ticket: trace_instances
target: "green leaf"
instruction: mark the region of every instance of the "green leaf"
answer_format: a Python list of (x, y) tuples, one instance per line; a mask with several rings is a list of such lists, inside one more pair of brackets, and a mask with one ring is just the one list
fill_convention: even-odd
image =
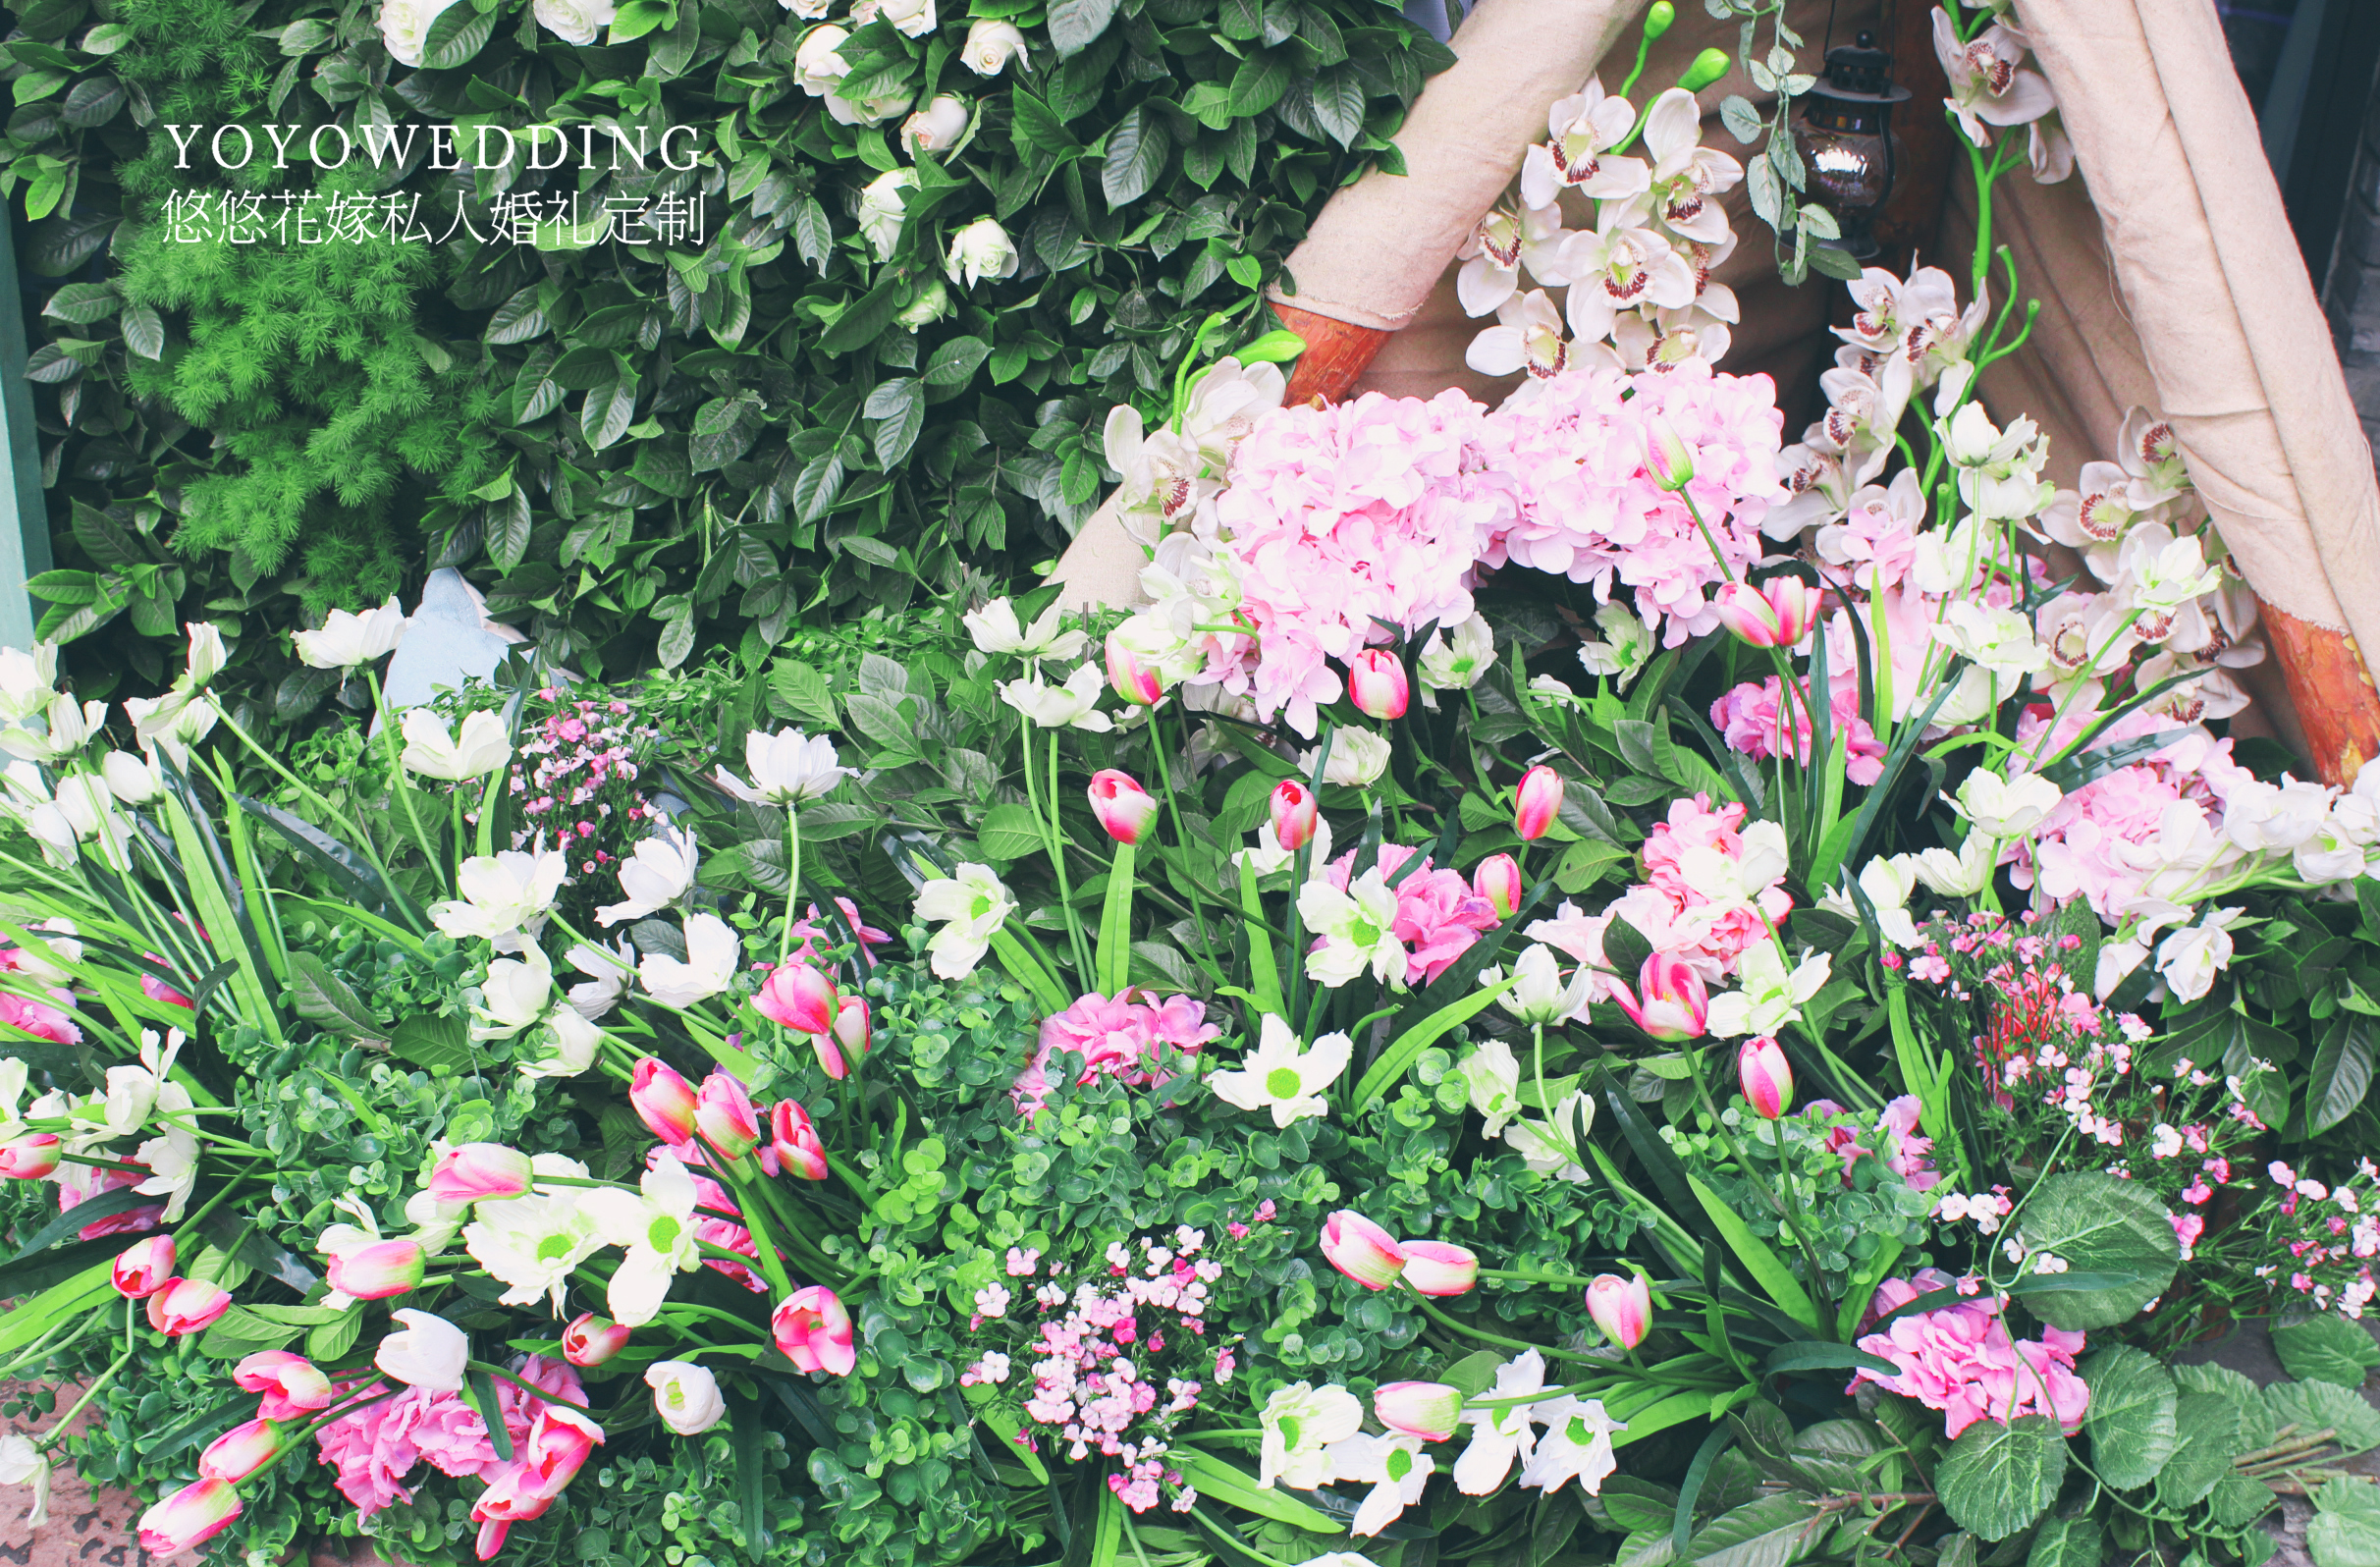
[(339, 1037), (357, 1042), (381, 1043), (387, 1041), (389, 1031), (344, 981), (331, 971), (318, 955), (301, 949), (289, 952), (290, 988), (298, 1014)]
[(2211, 1363), (2170, 1366), (2179, 1391), (2186, 1396), (2194, 1392), (2221, 1395), (2233, 1405), (2239, 1421), (2239, 1451), (2260, 1448), (2274, 1441), (2277, 1422), (2255, 1381), (2236, 1370)]
[(1054, 0), (1049, 9), (1047, 22), (1052, 42), (1061, 60), (1081, 52), (1107, 31), (1116, 12), (1118, 0)]
[(298, 1335), (302, 1329), (296, 1325), (271, 1322), (245, 1307), (235, 1303), (201, 1334), (197, 1346), (199, 1353), (210, 1358), (236, 1361), (262, 1350), (278, 1349)]
[(949, 340), (937, 348), (928, 362), (922, 378), (930, 386), (965, 386), (991, 352), (990, 346), (980, 338), (968, 336)]
[(804, 522), (815, 522), (823, 518), (832, 509), (842, 486), (843, 466), (838, 454), (830, 453), (814, 459), (803, 468), (794, 485), (792, 499), (797, 517)]
[(2157, 1501), (2169, 1507), (2190, 1506), (2204, 1497), (2222, 1476), (2230, 1472), (2233, 1459), (2249, 1448), (2241, 1436), (2239, 1410), (2230, 1398), (2220, 1393), (2185, 1392), (2177, 1403), (2176, 1423), (2180, 1438), (2176, 1449), (2156, 1478)]
[(1958, 1525), (1987, 1541), (2003, 1540), (2033, 1523), (2055, 1500), (2067, 1467), (2066, 1442), (2054, 1419), (2030, 1414), (2007, 1426), (1985, 1418), (1972, 1423), (1954, 1442), (1936, 1470), (1935, 1485), (1945, 1510)]
[(845, 353), (876, 339), (891, 322), (901, 301), (902, 280), (889, 274), (886, 280), (852, 302), (819, 338), (819, 349), (831, 354)]
[(2102, 1528), (2093, 1518), (2054, 1518), (2043, 1522), (2033, 1539), (2025, 1567), (2100, 1567), (2104, 1550)]
[(2139, 1184), (2091, 1170), (2051, 1175), (2036, 1185), (2022, 1211), (2019, 1234), (2028, 1250), (2051, 1252), (2077, 1271), (2124, 1276), (2130, 1282), (2104, 1289), (2055, 1292), (2028, 1298), (2028, 1305), (2048, 1324), (2070, 1330), (2106, 1327), (2128, 1321), (2168, 1288), (2179, 1266), (2179, 1247), (2164, 1206)]
[(2370, 1371), (2380, 1365), (2380, 1347), (2362, 1325), (2327, 1313), (2294, 1322), (2278, 1323), (2270, 1330), (2279, 1359), (2292, 1378), (2301, 1380), (2320, 1380), (2351, 1388), (2360, 1388)]
[(359, 1302), (334, 1321), (315, 1326), (307, 1332), (306, 1355), (318, 1362), (335, 1362), (348, 1353), (359, 1336), (363, 1324), (363, 1306)]
[(883, 383), (872, 392), (865, 406), (866, 415), (880, 420), (875, 435), (875, 450), (879, 462), (888, 471), (895, 470), (915, 443), (923, 423), (925, 411), (925, 389), (920, 379), (903, 376)]
[(2091, 1394), (2082, 1432), (2090, 1439), (2093, 1466), (2109, 1485), (2129, 1488), (2150, 1484), (2180, 1443), (2176, 1418), (2179, 1395), (2170, 1375), (2153, 1357), (2129, 1346), (2111, 1346), (2090, 1356), (2078, 1370)]
[(1345, 1534), (1344, 1528), (1326, 1515), (1271, 1486), (1260, 1487), (1246, 1472), (1205, 1453), (1176, 1447), (1181, 1456), (1178, 1466), (1185, 1480), (1205, 1497), (1314, 1533), (1332, 1535)]
[(1735, 1211), (1690, 1174), (1687, 1179), (1695, 1197), (1701, 1202), (1710, 1221), (1768, 1297), (1789, 1316), (1815, 1334), (1825, 1331), (1820, 1313), (1783, 1260), (1753, 1231)]
[(2380, 1567), (2380, 1486), (2369, 1477), (2343, 1476), (2321, 1486), (2313, 1496), (2318, 1515), (2309, 1522), (2305, 1541), (2316, 1567)]
[(1366, 94), (1354, 72), (1343, 67), (1334, 67), (1322, 73), (1315, 79), (1311, 91), (1311, 101), (1315, 119), (1329, 135), (1343, 147), (1350, 145), (1362, 132)]
[(1109, 134), (1102, 175), (1103, 189), (1110, 209), (1123, 207), (1147, 194), (1163, 172), (1171, 149), (1171, 135), (1162, 120), (1152, 115), (1145, 104), (1132, 108)]
[(459, 1015), (416, 1014), (399, 1022), (391, 1042), (391, 1054), (438, 1075), (460, 1072), (472, 1064), (466, 1020)]
[(2273, 1383), (2262, 1390), (2262, 1404), (2279, 1426), (2295, 1425), (2306, 1432), (2327, 1428), (2335, 1430), (2338, 1442), (2351, 1453), (2380, 1446), (2380, 1413), (2356, 1393), (2326, 1380)]
[(976, 833), (980, 849), (990, 859), (1011, 861), (1042, 852), (1047, 844), (1035, 813), (1027, 806), (1015, 803), (1003, 803), (993, 807)]
[(2372, 1078), (2375, 1029), (2372, 1019), (2343, 1012), (2331, 1019), (2312, 1061), (2306, 1085), (2307, 1134), (2318, 1136), (2340, 1123), (2363, 1104)]
[(1816, 1340), (1803, 1340), (1781, 1345), (1769, 1355), (1762, 1368), (1769, 1375), (1803, 1371), (1864, 1368), (1897, 1378), (1900, 1369), (1890, 1362), (1847, 1344)]
[(1765, 1496), (1718, 1516), (1692, 1539), (1686, 1560), (1706, 1567), (1783, 1567), (1807, 1554), (1818, 1542), (1810, 1537), (1820, 1532), (1811, 1529), (1816, 1497), (1787, 1493)]
[(470, 62), (491, 38), (498, 19), (493, 12), (481, 12), (477, 7), (456, 4), (439, 13), (428, 29), (422, 48), (422, 63), (425, 68), (437, 70), (455, 69)]
[(2234, 1469), (2220, 1478), (2206, 1498), (2215, 1526), (2225, 1531), (2244, 1529), (2279, 1504), (2279, 1497), (2269, 1486)]
[(1230, 87), (1229, 112), (1234, 119), (1250, 119), (1272, 107), (1285, 93), (1292, 79), (1288, 53), (1283, 50), (1263, 50), (1243, 60), (1235, 71)]

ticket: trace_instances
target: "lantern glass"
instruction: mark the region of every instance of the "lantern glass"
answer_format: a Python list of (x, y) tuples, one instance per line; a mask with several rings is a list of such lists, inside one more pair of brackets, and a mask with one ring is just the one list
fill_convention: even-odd
[(1889, 79), (1890, 55), (1874, 47), (1871, 34), (1862, 33), (1854, 46), (1829, 51), (1826, 72), (1803, 98), (1791, 128), (1812, 184), (1837, 220), (1842, 237), (1834, 244), (1862, 261), (1878, 252), (1871, 226), (1875, 215), (1890, 192), (1902, 146), (1891, 129), (1892, 105), (1909, 97), (1909, 89), (1893, 85)]

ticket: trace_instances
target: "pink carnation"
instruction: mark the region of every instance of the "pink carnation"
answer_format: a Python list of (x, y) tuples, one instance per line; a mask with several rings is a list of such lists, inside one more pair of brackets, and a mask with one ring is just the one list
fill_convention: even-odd
[(1011, 1092), (1021, 1114), (1032, 1115), (1045, 1107), (1050, 1086), (1048, 1067), (1054, 1055), (1069, 1053), (1082, 1056), (1085, 1063), (1077, 1084), (1086, 1085), (1106, 1074), (1133, 1087), (1160, 1087), (1176, 1073), (1172, 1056), (1193, 1054), (1221, 1032), (1219, 1025), (1207, 1022), (1204, 1003), (1182, 995), (1159, 1001), (1146, 990), (1128, 990), (1111, 1000), (1096, 992), (1084, 995), (1063, 1011), (1043, 1020), (1035, 1054), (1015, 1081)]
[[(1500, 923), (1491, 902), (1477, 892), (1459, 872), (1433, 868), (1427, 856), (1396, 883), (1397, 910), (1392, 931), (1408, 949), (1411, 962), (1425, 984), (1433, 980), (1484, 933)], [(1417, 850), (1400, 844), (1380, 844), (1377, 863), (1383, 880), (1395, 877)], [(1355, 851), (1351, 850), (1333, 861), (1325, 874), (1330, 884), (1343, 892), (1350, 881)]]
[[(365, 1517), (395, 1502), (410, 1501), (411, 1493), (402, 1483), (422, 1459), (448, 1476), (491, 1478), (503, 1469), (479, 1413), (459, 1394), (410, 1386), (385, 1398), (386, 1383), (373, 1383), (365, 1394), (377, 1400), (328, 1423), (317, 1432), (318, 1461), (337, 1470), (336, 1486)], [(561, 1402), (583, 1408), (586, 1400), (582, 1381), (566, 1362), (533, 1355), (524, 1357), (513, 1368), (514, 1375)], [(508, 1380), (496, 1380), (496, 1404), (516, 1453), (549, 1401)], [(352, 1385), (337, 1390), (341, 1401), (353, 1397), (357, 1389)]]
[[(1866, 1379), (1945, 1413), (1945, 1433), (1953, 1438), (1979, 1418), (2007, 1422), (2028, 1413), (2050, 1414), (2070, 1435), (2078, 1430), (2089, 1404), (2088, 1388), (2075, 1373), (2075, 1357), (2084, 1346), (2084, 1334), (2045, 1327), (2042, 1341), (2012, 1341), (1997, 1299), (1976, 1295), (1936, 1310), (1908, 1315), (1858, 1340), (1858, 1348), (1893, 1363), (1899, 1370), (1890, 1377), (1863, 1368), (1855, 1373), (1853, 1384)], [(1878, 1319), (1931, 1290), (1956, 1287), (1951, 1275), (1926, 1268), (1908, 1279), (1888, 1279), (1876, 1292), (1869, 1312)]]

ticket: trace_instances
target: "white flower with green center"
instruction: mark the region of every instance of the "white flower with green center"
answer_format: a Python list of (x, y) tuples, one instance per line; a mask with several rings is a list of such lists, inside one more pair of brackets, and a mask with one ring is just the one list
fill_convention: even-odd
[(1369, 965), (1377, 981), (1404, 991), (1410, 956), (1393, 930), (1398, 900), (1376, 868), (1354, 881), (1345, 892), (1323, 882), (1310, 882), (1299, 891), (1298, 908), (1305, 925), (1324, 940), (1324, 945), (1307, 955), (1306, 976), (1333, 990), (1356, 978)]
[(1495, 661), (1493, 634), (1484, 615), (1476, 614), (1448, 630), (1442, 630), (1426, 645), (1419, 662), (1425, 704), (1435, 710), (1434, 690), (1470, 689)]
[(1521, 1111), (1520, 1069), (1516, 1055), (1506, 1043), (1490, 1038), (1466, 1056), (1457, 1068), (1457, 1075), (1468, 1091), (1470, 1107), (1486, 1118), (1482, 1135), (1491, 1139), (1502, 1133), (1507, 1123)]
[(1709, 1034), (1726, 1040), (1747, 1035), (1773, 1036), (1802, 1017), (1800, 1008), (1823, 988), (1830, 974), (1830, 955), (1805, 950), (1799, 964), (1789, 972), (1775, 942), (1755, 944), (1742, 954), (1737, 974), (1740, 990), (1710, 997), (1706, 1024)]
[(916, 918), (944, 925), (929, 941), (933, 972), (942, 979), (960, 979), (972, 972), (1016, 904), (995, 873), (985, 864), (961, 863), (952, 878), (929, 880), (919, 890), (915, 905)]
[(649, 1323), (660, 1310), (675, 1273), (693, 1270), (701, 1262), (695, 1233), (697, 1190), (681, 1162), (665, 1152), (641, 1179), (641, 1198), (615, 1187), (589, 1190), (581, 1201), (603, 1242), (625, 1247), (626, 1256), (609, 1283), (608, 1312), (617, 1323), (633, 1327)]
[[(607, 1194), (574, 1187), (533, 1188), (519, 1197), (478, 1203), (473, 1221), (460, 1231), (465, 1248), (488, 1273), (508, 1286), (499, 1302), (523, 1307), (546, 1295), (559, 1314), (568, 1277), (577, 1265), (606, 1243), (583, 1198)], [(532, 1169), (538, 1177), (588, 1178), (586, 1166), (562, 1155), (542, 1154), (532, 1157)]]
[(1331, 1384), (1317, 1388), (1303, 1381), (1274, 1390), (1258, 1416), (1263, 1434), (1260, 1449), (1260, 1486), (1270, 1486), (1278, 1483), (1297, 1489), (1312, 1489), (1331, 1482), (1336, 1470), (1327, 1450), (1331, 1444), (1355, 1435), (1363, 1423), (1363, 1404), (1344, 1387)]
[(1599, 608), (1595, 618), (1603, 639), (1582, 643), (1577, 655), (1587, 674), (1617, 678), (1617, 690), (1623, 694), (1649, 660), (1654, 648), (1654, 627), (1623, 603), (1615, 601)]
[(1458, 1490), (1469, 1495), (1489, 1495), (1499, 1487), (1516, 1458), (1526, 1464), (1535, 1455), (1537, 1404), (1505, 1400), (1523, 1400), (1544, 1389), (1544, 1361), (1542, 1353), (1533, 1348), (1499, 1367), (1488, 1398), (1490, 1407), (1466, 1412), (1463, 1418), (1473, 1429), (1473, 1437), (1452, 1468)]
[(1359, 1536), (1374, 1536), (1399, 1517), (1404, 1509), (1419, 1502), (1436, 1463), (1424, 1449), (1422, 1437), (1393, 1432), (1379, 1435), (1360, 1433), (1331, 1444), (1329, 1455), (1337, 1481), (1368, 1485), (1372, 1487), (1349, 1523), (1350, 1531)]
[(1257, 1048), (1243, 1057), (1241, 1069), (1217, 1071), (1207, 1079), (1212, 1092), (1227, 1103), (1248, 1111), (1270, 1109), (1276, 1127), (1285, 1127), (1300, 1118), (1325, 1115), (1327, 1108), (1320, 1092), (1335, 1082), (1351, 1060), (1351, 1039), (1342, 1032), (1319, 1038), (1311, 1050), (1301, 1051), (1295, 1034), (1279, 1016), (1266, 1015)]
[(1625, 1423), (1611, 1420), (1600, 1401), (1570, 1396), (1532, 1406), (1532, 1416), (1547, 1426), (1519, 1478), (1519, 1485), (1553, 1491), (1574, 1476), (1589, 1494), (1598, 1494), (1603, 1481), (1617, 1468), (1612, 1435), (1626, 1430)]

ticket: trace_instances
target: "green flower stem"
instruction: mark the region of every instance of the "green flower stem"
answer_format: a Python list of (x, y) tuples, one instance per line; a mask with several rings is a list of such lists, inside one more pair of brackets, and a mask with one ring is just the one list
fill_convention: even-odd
[(1054, 729), (1050, 738), (1048, 784), (1047, 791), (1051, 831), (1051, 853), (1058, 883), (1061, 908), (1075, 954), (1078, 982), (1096, 982), (1096, 975), (1079, 912), (1072, 902), (1069, 873), (1065, 861), (1065, 839), (1058, 800), (1059, 761), (1059, 732)]
[[(262, 746), (221, 706), (215, 708), (223, 726), (275, 773), (312, 801), (348, 835), (348, 838), (372, 866), (386, 887), (395, 888), (388, 869), (377, 853), (370, 837), (326, 797), (293, 772), (268, 750)], [(414, 924), (417, 931), (427, 932), (409, 899), (400, 897), (401, 909)]]
[(1592, 1284), (1593, 1280), (1585, 1277), (1563, 1273), (1541, 1273), (1515, 1270), (1499, 1270), (1483, 1268), (1478, 1270), (1481, 1277), (1584, 1288)]
[[(1176, 793), (1171, 782), (1167, 745), (1164, 740), (1160, 708), (1151, 708), (1151, 738), (1159, 775), (1178, 845), (1186, 857), (1191, 851), (1191, 840), (1183, 826)], [(1185, 878), (1192, 892), (1191, 911), (1203, 949), (1213, 953), (1213, 942), (1203, 919), (1205, 894), (1196, 878)]]
[(381, 732), (391, 769), (391, 791), (401, 798), (416, 843), (439, 884), (451, 892), (457, 891), (455, 876), (444, 857), (434, 852), (417, 811), (411, 790), (406, 785), (406, 776), (397, 742), (397, 727), (385, 705), (377, 673), (367, 664), (365, 673), (373, 700), (373, 710), (381, 721)]
[(1397, 1281), (1409, 1294), (1413, 1303), (1426, 1315), (1445, 1327), (1487, 1343), (1521, 1351), (1536, 1350), (1546, 1357), (1592, 1365), (1610, 1366), (1602, 1357), (1552, 1348), (1488, 1332), (1470, 1326), (1439, 1309), (1427, 1297), (1401, 1278)]
[(1193, 1505), (1185, 1514), (1227, 1545), (1233, 1555), (1244, 1556), (1264, 1567), (1292, 1567), (1292, 1565), (1253, 1548), (1208, 1518), (1200, 1506)]
[(758, 1209), (767, 1206), (765, 1200), (756, 1207), (752, 1200), (753, 1177), (741, 1160), (714, 1162), (715, 1173), (739, 1196), (740, 1221), (753, 1238), (760, 1270), (775, 1287), (779, 1300), (791, 1293), (791, 1282), (785, 1272), (772, 1224)]
[(1217, 1439), (1236, 1438), (1262, 1438), (1264, 1433), (1261, 1428), (1236, 1428), (1232, 1429), (1202, 1429), (1180, 1432), (1181, 1439), (1214, 1438)]
[(80, 1414), (134, 1358), (134, 1351), (129, 1345), (135, 1303), (128, 1299), (126, 1305), (128, 1349), (93, 1380), (83, 1393), (35, 1443), (36, 1451), (47, 1451), (64, 1433), (67, 1429)]

